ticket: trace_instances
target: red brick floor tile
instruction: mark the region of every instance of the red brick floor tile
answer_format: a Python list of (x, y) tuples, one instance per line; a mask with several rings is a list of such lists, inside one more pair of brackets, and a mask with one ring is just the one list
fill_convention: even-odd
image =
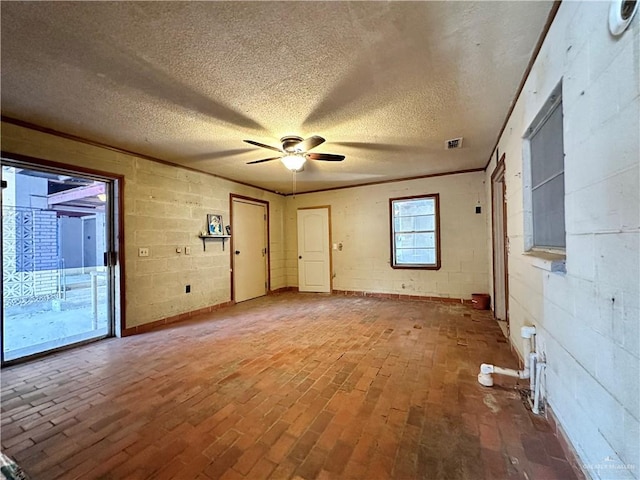
[(295, 471), (295, 474), (305, 479), (313, 479), (317, 477), (323, 466), (327, 457), (327, 451), (317, 448), (313, 448)]
[(296, 468), (296, 464), (289, 462), (285, 461), (285, 462), (279, 464), (274, 470), (268, 478), (271, 480), (287, 480), (291, 478)]
[(526, 410), (516, 389), (518, 382), (503, 378), (492, 390), (478, 385), (475, 376), (482, 360), (516, 368), (517, 362), (490, 314), (457, 304), (393, 300), (360, 296), (301, 295), (292, 292), (273, 295), (214, 311), (137, 336), (106, 340), (2, 370), (1, 433), (3, 451), (15, 457), (34, 479), (99, 479), (287, 479), (467, 479), (576, 478), (548, 422)]
[(344, 429), (344, 426), (332, 421), (321, 434), (318, 440), (317, 445), (322, 448), (328, 451), (332, 449), (341, 436)]
[(272, 461), (277, 464), (281, 463), (285, 458), (290, 450), (297, 441), (297, 437), (285, 432), (272, 446), (269, 451), (267, 455), (268, 459)]
[(267, 479), (276, 468), (276, 464), (275, 464), (264, 457), (261, 457), (251, 470), (245, 477), (252, 480), (258, 480)]
[(228, 469), (232, 468), (241, 456), (244, 453), (238, 447), (232, 446), (207, 466), (202, 472), (212, 479), (218, 479), (222, 477)]
[(338, 441), (330, 452), (324, 465), (324, 469), (335, 474), (340, 474), (344, 469), (350, 458), (354, 448), (351, 444), (342, 441)]
[(240, 473), (246, 476), (252, 469), (255, 465), (265, 454), (269, 449), (267, 446), (261, 443), (258, 443), (244, 451), (235, 464), (233, 468)]

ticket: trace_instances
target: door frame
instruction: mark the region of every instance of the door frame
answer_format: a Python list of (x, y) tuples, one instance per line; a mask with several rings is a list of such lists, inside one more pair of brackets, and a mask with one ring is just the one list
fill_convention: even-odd
[[(297, 211), (304, 210), (327, 209), (328, 213), (328, 236), (329, 266), (329, 293), (333, 293), (333, 258), (332, 239), (332, 228), (331, 205), (320, 205), (316, 206), (302, 207), (297, 208), (296, 215), (296, 256), (300, 256), (297, 250), (297, 236), (298, 232), (297, 217)], [(298, 288), (300, 283), (299, 278), (299, 266), (298, 269)], [(298, 262), (295, 263), (298, 265)]]
[(266, 277), (267, 287), (266, 291), (267, 295), (271, 292), (271, 279), (270, 256), (270, 205), (268, 201), (238, 194), (230, 193), (229, 198), (229, 210), (231, 230), (230, 246), (229, 250), (230, 254), (230, 283), (231, 301), (235, 302), (235, 286), (234, 257), (233, 252), (235, 251), (234, 240), (234, 213), (233, 208), (234, 200), (238, 200), (265, 206), (266, 212), (266, 270)]
[[(504, 268), (504, 296), (505, 318), (507, 325), (507, 333), (510, 329), (509, 314), (508, 250), (507, 211), (506, 197), (505, 168), (505, 154), (503, 153), (496, 165), (491, 175), (491, 195), (492, 217), (492, 227), (491, 231), (492, 235), (492, 250), (493, 262), (492, 260), (494, 307), (494, 318), (496, 318), (496, 308), (495, 303), (497, 283), (496, 280), (496, 260), (502, 260)], [(502, 230), (501, 235), (503, 239), (503, 248), (502, 252), (496, 252), (496, 232), (497, 224), (495, 206), (495, 197), (498, 193), (502, 196)], [(496, 191), (495, 184), (502, 184), (501, 192)]]
[[(121, 337), (123, 332), (126, 328), (126, 300), (124, 240), (124, 175), (116, 174), (80, 166), (47, 160), (6, 151), (0, 151), (0, 159), (5, 160), (8, 165), (31, 169), (37, 169), (93, 177), (106, 183), (107, 197), (106, 212), (108, 218), (113, 217), (112, 225), (108, 230), (107, 244), (109, 248), (105, 259), (111, 268), (111, 276), (109, 284), (111, 302), (109, 306), (110, 324), (110, 331), (107, 337)], [(5, 366), (30, 360), (59, 351), (95, 341), (97, 339), (90, 339), (21, 358), (4, 362), (4, 350), (0, 344), (0, 365)], [(0, 316), (4, 319), (4, 302), (0, 302)], [(0, 243), (4, 234), (0, 226)], [(3, 288), (3, 279), (0, 275), (0, 288)], [(0, 264), (4, 259), (0, 250)]]

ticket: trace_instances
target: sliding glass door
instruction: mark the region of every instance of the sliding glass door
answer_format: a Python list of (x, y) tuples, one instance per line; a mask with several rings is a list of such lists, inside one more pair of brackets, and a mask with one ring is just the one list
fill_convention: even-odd
[(79, 173), (16, 163), (2, 159), (2, 293), (2, 362), (7, 362), (77, 343), (112, 336), (114, 331), (113, 298), (114, 280), (107, 253), (113, 250), (113, 185), (110, 180)]

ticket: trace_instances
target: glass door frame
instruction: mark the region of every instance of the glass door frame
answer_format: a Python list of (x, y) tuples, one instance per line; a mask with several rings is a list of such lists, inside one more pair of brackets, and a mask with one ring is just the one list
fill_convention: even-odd
[[(125, 325), (124, 311), (125, 292), (124, 277), (124, 232), (123, 219), (124, 205), (123, 196), (124, 176), (73, 165), (43, 160), (23, 155), (1, 151), (0, 156), (0, 166), (9, 166), (44, 172), (63, 174), (91, 179), (105, 183), (106, 196), (105, 213), (106, 224), (105, 239), (106, 250), (104, 264), (107, 268), (107, 334), (90, 339), (55, 348), (39, 353), (5, 361), (4, 342), (4, 295), (0, 305), (0, 366), (5, 366), (26, 361), (62, 350), (110, 337), (120, 337)], [(0, 278), (0, 287), (4, 293), (4, 274)], [(4, 229), (0, 224), (0, 243), (3, 239)], [(0, 252), (0, 262), (4, 262), (3, 252)]]

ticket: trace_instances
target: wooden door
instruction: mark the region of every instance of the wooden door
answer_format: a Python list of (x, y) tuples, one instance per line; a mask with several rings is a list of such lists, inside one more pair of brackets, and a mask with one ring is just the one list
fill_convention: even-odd
[(299, 291), (308, 292), (331, 292), (330, 263), (329, 207), (324, 207), (319, 208), (303, 209), (298, 210), (297, 220), (298, 230), (298, 261)]
[(505, 165), (503, 156), (497, 165), (492, 175), (492, 232), (493, 254), (493, 298), (493, 305), (494, 315), (497, 319), (508, 323), (508, 240), (506, 224), (506, 193), (504, 177)]

